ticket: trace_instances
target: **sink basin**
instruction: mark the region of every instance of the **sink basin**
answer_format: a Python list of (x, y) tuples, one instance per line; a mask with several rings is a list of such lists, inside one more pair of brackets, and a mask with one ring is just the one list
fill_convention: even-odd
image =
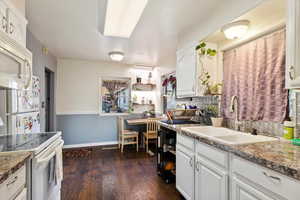
[(232, 145), (247, 144), (263, 142), (274, 141), (279, 140), (276, 138), (259, 135), (250, 135), (243, 133), (245, 134), (241, 133), (243, 134), (230, 135), (224, 136), (216, 136), (215, 139), (223, 143), (229, 144)]
[(198, 126), (196, 127), (190, 127), (182, 128), (182, 131), (189, 132), (193, 134), (208, 138), (224, 144), (233, 145), (247, 144), (263, 142), (274, 141), (279, 140), (276, 138), (259, 135), (252, 135), (248, 133), (241, 132), (226, 128), (221, 127), (203, 126)]
[(194, 134), (198, 134), (204, 136), (213, 136), (211, 137), (220, 136), (228, 136), (232, 135), (241, 134), (240, 132), (226, 128), (220, 127), (204, 126), (199, 126), (197, 127), (192, 127), (182, 128), (183, 132), (184, 131), (190, 132)]

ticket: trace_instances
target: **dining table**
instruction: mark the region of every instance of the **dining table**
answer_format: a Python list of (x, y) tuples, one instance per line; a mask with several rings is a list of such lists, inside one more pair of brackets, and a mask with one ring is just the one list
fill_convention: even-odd
[[(146, 125), (149, 118), (139, 118), (135, 119), (127, 119), (126, 121), (128, 125), (138, 126), (139, 125)], [(156, 120), (160, 120), (164, 118), (162, 117), (157, 117), (153, 118), (150, 118)]]
[[(139, 135), (140, 139), (139, 139), (142, 143), (143, 147), (144, 146), (142, 136), (143, 138), (143, 132), (145, 131), (147, 123), (149, 119), (160, 120), (164, 119), (163, 117), (159, 117), (149, 118), (141, 117), (143, 118), (127, 119), (126, 121), (127, 125), (128, 125), (132, 127), (137, 127), (140, 131), (139, 130)], [(154, 155), (154, 154), (150, 149), (147, 153), (152, 156)]]

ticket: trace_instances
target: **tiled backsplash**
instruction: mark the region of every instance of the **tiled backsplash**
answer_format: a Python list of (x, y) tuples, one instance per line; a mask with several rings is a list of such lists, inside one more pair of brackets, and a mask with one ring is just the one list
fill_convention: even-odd
[(204, 108), (210, 105), (215, 105), (217, 106), (219, 102), (219, 97), (217, 96), (205, 96), (203, 97), (199, 97), (183, 99), (176, 99), (177, 106), (178, 105), (182, 104), (191, 105), (195, 105), (199, 108)]
[[(253, 129), (257, 130), (258, 134), (264, 135), (275, 136), (282, 136), (283, 134), (283, 124), (281, 123), (270, 122), (258, 121), (241, 121), (241, 131), (245, 132), (249, 132)], [(219, 102), (219, 96), (207, 96), (203, 97), (199, 97), (190, 99), (176, 99), (176, 103), (180, 105), (180, 104), (193, 105), (197, 105), (197, 107), (203, 109), (210, 105), (213, 105), (218, 106)], [(232, 119), (225, 119), (224, 122), (224, 126), (228, 127), (229, 128), (234, 129), (235, 125), (234, 124), (234, 120)]]
[[(283, 124), (279, 123), (272, 122), (256, 121), (240, 121), (241, 123), (240, 127), (242, 132), (251, 132), (252, 129), (256, 129), (259, 135), (279, 136), (283, 136)], [(229, 128), (234, 129), (235, 125), (235, 120), (231, 119), (226, 119), (224, 123), (225, 126)]]

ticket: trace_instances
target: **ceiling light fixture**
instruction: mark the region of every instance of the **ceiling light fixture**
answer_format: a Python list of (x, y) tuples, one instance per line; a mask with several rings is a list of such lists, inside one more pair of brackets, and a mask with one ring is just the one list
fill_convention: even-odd
[(149, 0), (107, 0), (105, 20), (104, 27), (104, 35), (106, 36), (110, 36), (128, 38), (130, 37), (142, 14)]
[(108, 55), (110, 56), (111, 60), (120, 62), (121, 61), (124, 59), (124, 53), (117, 51), (112, 51), (114, 52), (110, 52)]
[(238, 21), (237, 21), (230, 23), (226, 25), (222, 28), (222, 32), (223, 32), (226, 38), (231, 39), (231, 40), (240, 38), (246, 34), (248, 30), (250, 22), (247, 20), (240, 20)]

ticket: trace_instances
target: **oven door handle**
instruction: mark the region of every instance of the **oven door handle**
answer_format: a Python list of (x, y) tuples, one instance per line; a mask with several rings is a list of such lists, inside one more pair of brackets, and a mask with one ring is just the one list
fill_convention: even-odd
[(43, 156), (37, 157), (36, 160), (37, 163), (40, 164), (47, 162), (53, 158), (56, 154), (56, 148), (62, 148), (62, 147), (64, 143), (63, 140), (59, 145), (52, 149), (50, 154), (45, 157)]

